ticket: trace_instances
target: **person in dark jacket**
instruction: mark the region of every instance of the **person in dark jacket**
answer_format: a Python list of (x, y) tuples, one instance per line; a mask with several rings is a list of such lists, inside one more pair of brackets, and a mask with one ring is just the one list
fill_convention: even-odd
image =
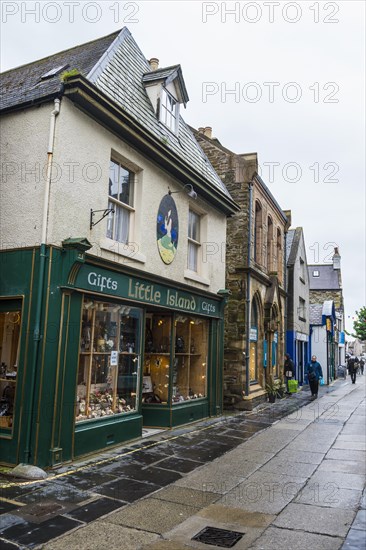
[(312, 397), (317, 398), (318, 396), (319, 380), (323, 377), (322, 368), (315, 355), (312, 355), (311, 362), (307, 364), (306, 371), (312, 396)]
[(360, 367), (361, 375), (365, 374), (364, 373), (364, 368), (365, 362), (363, 358), (361, 357), (360, 363), (359, 363), (360, 365)]
[(287, 354), (289, 353), (285, 354), (284, 369), (283, 374), (284, 372), (284, 377), (286, 381), (287, 393), (289, 393), (288, 385), (288, 381), (292, 379), (294, 377), (295, 373), (295, 367), (293, 362), (289, 354)]
[[(356, 380), (356, 375), (358, 367), (358, 358), (353, 356), (352, 355), (348, 361), (348, 371), (351, 377), (352, 383), (353, 384), (355, 384)], [(357, 359), (357, 363), (356, 361)]]

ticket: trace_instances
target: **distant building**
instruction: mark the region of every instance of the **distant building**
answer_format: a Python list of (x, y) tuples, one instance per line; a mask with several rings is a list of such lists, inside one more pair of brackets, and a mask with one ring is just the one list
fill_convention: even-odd
[(336, 370), (334, 366), (334, 355), (336, 346), (334, 342), (334, 326), (336, 322), (336, 314), (333, 300), (328, 300), (322, 303), (311, 304), (309, 309), (311, 330), (311, 355), (316, 355), (318, 362), (322, 365), (323, 375), (327, 385), (334, 380), (336, 375)]
[(216, 171), (225, 184), (236, 203), (240, 205), (241, 210), (228, 219), (226, 255), (226, 286), (231, 292), (226, 309), (225, 321), (224, 395), (227, 407), (245, 408), (249, 409), (265, 395), (264, 391), (266, 380), (272, 375), (276, 377), (282, 375), (285, 347), (286, 254), (285, 249), (286, 235), (290, 222), (286, 215), (265, 183), (258, 174), (258, 159), (256, 153), (236, 154), (223, 146), (218, 140), (212, 137), (211, 128), (207, 127), (195, 131), (196, 138)]
[(290, 229), (287, 234), (286, 246), (287, 268), (287, 319), (286, 350), (290, 355), (294, 362), (296, 371), (296, 377), (302, 385), (304, 379), (304, 368), (309, 360), (310, 343), (309, 342), (310, 323), (309, 316), (309, 278), (304, 237), (302, 226), (295, 229)]
[[(329, 373), (329, 381), (335, 379), (337, 365), (345, 365), (345, 322), (344, 303), (341, 272), (341, 258), (338, 248), (335, 248), (331, 264), (313, 264), (308, 266), (309, 279), (310, 285), (310, 305), (323, 304), (330, 301), (334, 302), (334, 314), (328, 316), (327, 331), (327, 336), (326, 340), (323, 344), (327, 350), (327, 366)], [(311, 348), (313, 354), (313, 338)]]

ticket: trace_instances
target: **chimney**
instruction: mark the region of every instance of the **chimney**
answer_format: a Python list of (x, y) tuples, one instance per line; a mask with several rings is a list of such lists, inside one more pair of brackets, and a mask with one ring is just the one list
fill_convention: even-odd
[(203, 134), (204, 134), (205, 128), (203, 127), (199, 127), (198, 129), (198, 133)]
[(149, 61), (150, 67), (153, 72), (159, 68), (159, 59), (155, 58), (151, 58)]
[(204, 133), (205, 137), (209, 137), (207, 138), (212, 139), (212, 127), (205, 127), (204, 129)]
[(338, 247), (335, 247), (334, 250), (334, 254), (332, 258), (333, 264), (333, 269), (336, 270), (340, 270), (341, 268), (341, 257), (339, 253)]

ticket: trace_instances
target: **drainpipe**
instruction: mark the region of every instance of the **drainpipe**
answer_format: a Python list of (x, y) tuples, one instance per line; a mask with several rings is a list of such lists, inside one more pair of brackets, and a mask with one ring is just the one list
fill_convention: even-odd
[(60, 111), (60, 99), (54, 99), (54, 108), (51, 114), (49, 134), (48, 151), (46, 186), (44, 194), (42, 225), (38, 287), (35, 318), (35, 323), (33, 335), (34, 344), (31, 369), (29, 414), (27, 416), (25, 449), (24, 454), (24, 460), (25, 464), (29, 464), (31, 456), (31, 449), (32, 427), (34, 413), (33, 409), (34, 405), (34, 396), (36, 387), (36, 373), (39, 349), (39, 345), (42, 338), (40, 332), (43, 298), (43, 289), (46, 267), (46, 259), (47, 255), (46, 250), (48, 217), (50, 188), (51, 184), (53, 154), (56, 118)]
[(245, 358), (246, 378), (246, 386), (245, 390), (246, 396), (249, 396), (250, 390), (249, 370), (250, 352), (250, 309), (251, 305), (250, 292), (250, 284), (251, 280), (250, 276), (251, 258), (251, 250), (252, 228), (252, 193), (253, 183), (252, 181), (248, 183), (249, 191), (249, 218), (248, 225), (249, 223), (248, 234), (248, 262), (247, 281), (246, 304), (246, 354)]

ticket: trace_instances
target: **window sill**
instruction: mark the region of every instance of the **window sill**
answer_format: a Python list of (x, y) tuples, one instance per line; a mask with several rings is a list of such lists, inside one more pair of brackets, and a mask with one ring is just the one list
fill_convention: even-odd
[(105, 239), (100, 246), (102, 250), (105, 250), (123, 258), (130, 260), (131, 262), (135, 262), (146, 263), (146, 256), (138, 251), (138, 245), (135, 243), (124, 244), (110, 239)]
[(210, 280), (203, 277), (194, 272), (189, 270), (185, 270), (184, 273), (184, 278), (187, 279), (200, 283), (207, 286), (210, 286), (211, 283)]

